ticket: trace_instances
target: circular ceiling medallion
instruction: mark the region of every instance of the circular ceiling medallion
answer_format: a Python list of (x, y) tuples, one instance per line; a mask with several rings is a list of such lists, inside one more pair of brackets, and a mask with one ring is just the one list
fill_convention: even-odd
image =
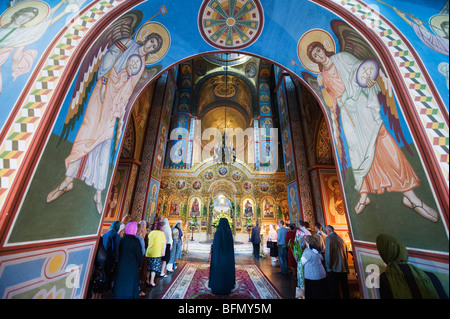
[(257, 40), (262, 30), (264, 17), (262, 7), (258, 0), (205, 0), (202, 5), (199, 14), (199, 27), (202, 37), (211, 45), (220, 49), (240, 49), (248, 46)]

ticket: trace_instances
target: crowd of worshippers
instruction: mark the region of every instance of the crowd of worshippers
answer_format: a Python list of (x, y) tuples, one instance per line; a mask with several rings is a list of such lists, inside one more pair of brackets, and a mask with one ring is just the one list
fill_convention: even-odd
[(119, 220), (112, 223), (107, 232), (100, 237), (96, 258), (88, 290), (88, 298), (95, 299), (100, 299), (105, 295), (112, 296), (117, 299), (135, 299), (146, 296), (146, 289), (157, 285), (157, 278), (164, 278), (177, 268), (178, 261), (181, 257), (183, 233), (180, 219), (174, 226), (170, 227), (168, 219), (156, 216), (154, 224), (148, 225), (146, 221), (121, 223)]
[[(310, 230), (308, 222), (300, 220), (297, 226), (293, 224), (286, 224), (280, 219), (275, 230), (274, 225), (269, 225), (267, 244), (273, 267), (278, 263), (282, 274), (291, 275), (298, 287), (302, 287), (296, 294), (296, 298), (315, 299), (342, 298), (346, 299), (350, 298), (348, 280), (349, 267), (348, 262), (348, 251), (345, 242), (334, 232), (334, 228), (330, 225), (326, 227), (326, 234), (319, 223), (315, 223), (315, 230)], [(251, 241), (253, 245), (253, 259), (258, 260), (260, 256), (260, 227), (257, 222), (252, 230)], [(298, 278), (299, 271), (298, 267), (302, 267), (301, 272), (301, 278)]]
[[(273, 267), (278, 263), (282, 274), (290, 274), (298, 286), (303, 286), (296, 298), (315, 299), (346, 299), (350, 298), (349, 286), (348, 282), (349, 266), (348, 262), (349, 252), (344, 241), (335, 231), (333, 225), (327, 225), (324, 232), (320, 223), (316, 222), (312, 230), (308, 222), (300, 220), (297, 226), (293, 224), (286, 224), (282, 221), (278, 222), (276, 231), (273, 225), (269, 225), (267, 244)], [(386, 265), (386, 268), (377, 279), (378, 297), (382, 299), (449, 299), (442, 284), (434, 273), (422, 270), (408, 262), (408, 252), (404, 244), (392, 235), (380, 234), (375, 241), (381, 258)], [(253, 245), (253, 256), (255, 260), (260, 258), (260, 229), (258, 222), (252, 230), (251, 241)], [(298, 262), (302, 268), (302, 278), (298, 278)], [(304, 285), (299, 285), (299, 280), (303, 280)], [(294, 247), (296, 242), (300, 247)]]
[[(118, 299), (134, 299), (145, 297), (147, 288), (156, 286), (158, 277), (163, 278), (175, 270), (181, 255), (183, 240), (183, 233), (180, 219), (171, 228), (168, 219), (157, 216), (153, 224), (148, 226), (146, 221), (121, 223), (117, 221), (112, 224), (107, 232), (100, 237), (96, 256), (88, 290), (88, 298), (99, 299), (106, 293)], [(303, 299), (350, 299), (348, 279), (349, 270), (348, 259), (349, 252), (344, 241), (334, 230), (333, 226), (327, 225), (324, 232), (320, 223), (315, 223), (314, 229), (310, 229), (307, 222), (299, 221), (298, 225), (286, 224), (280, 219), (275, 230), (273, 225), (269, 226), (267, 246), (270, 250), (272, 266), (279, 266), (282, 274), (291, 275), (297, 284), (302, 287), (296, 297)], [(375, 239), (379, 255), (386, 265), (386, 269), (379, 275), (378, 294), (381, 299), (449, 299), (438, 277), (434, 274), (408, 263), (408, 252), (404, 244), (396, 238), (387, 234), (381, 234)], [(218, 295), (229, 295), (235, 285), (235, 262), (232, 232), (227, 219), (221, 218), (217, 227), (211, 249), (209, 281), (208, 285), (212, 293)], [(253, 259), (260, 259), (261, 227), (256, 223), (250, 238), (253, 248)], [(298, 266), (303, 267), (299, 278)], [(304, 285), (299, 284), (300, 279)]]

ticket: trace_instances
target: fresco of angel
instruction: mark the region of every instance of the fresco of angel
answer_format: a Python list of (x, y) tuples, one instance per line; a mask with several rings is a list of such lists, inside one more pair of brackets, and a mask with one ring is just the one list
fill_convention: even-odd
[[(45, 1), (33, 0), (29, 1), (21, 0), (10, 0), (8, 4), (8, 9), (0, 16), (0, 68), (12, 54), (12, 63), (11, 67), (13, 80), (21, 75), (29, 72), (38, 53), (35, 49), (26, 50), (26, 46), (36, 42), (43, 36), (48, 28), (70, 12), (76, 12), (86, 0), (63, 0), (51, 9)], [(65, 4), (67, 4), (63, 11), (57, 15), (55, 13)], [(2, 76), (0, 72), (0, 94), (2, 91)]]
[(334, 20), (330, 24), (339, 40), (341, 51), (335, 53), (335, 44), (330, 34), (323, 30), (317, 29), (308, 32), (299, 40), (299, 56), (302, 63), (309, 71), (318, 74), (316, 81), (324, 100), (328, 107), (334, 133), (338, 140), (337, 144), (338, 154), (342, 162), (346, 161), (343, 156), (342, 134), (348, 143), (348, 155), (355, 180), (355, 189), (359, 192), (360, 197), (354, 209), (356, 214), (361, 214), (371, 202), (369, 194), (382, 194), (386, 191), (403, 193), (402, 203), (423, 217), (433, 222), (438, 222), (438, 213), (422, 201), (413, 190), (420, 185), (419, 179), (402, 151), (386, 128), (380, 113), (382, 111), (389, 115), (389, 124), (411, 154), (411, 152), (401, 130), (390, 81), (377, 57), (377, 55), (360, 35), (342, 21)]
[[(70, 153), (65, 160), (66, 171), (64, 180), (53, 190), (47, 195), (46, 202), (51, 203), (74, 187), (73, 180), (76, 178), (95, 188), (94, 200), (97, 212), (101, 214), (103, 210), (101, 194), (107, 184), (108, 174), (114, 137), (120, 137), (122, 126), (118, 125), (124, 116), (129, 99), (146, 68), (146, 64), (150, 64), (163, 57), (168, 48), (168, 34), (163, 26), (158, 23), (150, 22), (140, 27), (133, 40), (132, 34), (141, 20), (141, 13), (136, 11), (127, 14), (117, 21), (90, 52), (83, 65), (73, 93), (72, 103), (69, 109), (60, 139), (65, 140), (74, 127), (78, 119), (84, 114), (82, 122), (77, 133)], [(94, 84), (93, 92), (86, 98), (87, 90)]]

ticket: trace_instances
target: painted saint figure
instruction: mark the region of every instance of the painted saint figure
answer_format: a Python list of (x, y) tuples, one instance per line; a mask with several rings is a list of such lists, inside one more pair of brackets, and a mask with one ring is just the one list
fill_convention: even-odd
[(195, 198), (191, 206), (191, 216), (199, 216), (199, 203), (197, 198)]
[(244, 215), (245, 217), (249, 217), (253, 216), (252, 207), (252, 205), (250, 201), (248, 199), (244, 205)]
[[(2, 16), (0, 26), (0, 70), (2, 66), (12, 53), (12, 63), (11, 67), (13, 80), (21, 75), (29, 72), (38, 53), (36, 49), (25, 50), (26, 46), (34, 43), (42, 37), (48, 28), (68, 13), (79, 9), (78, 5), (67, 6), (61, 13), (54, 17), (54, 13), (64, 4), (68, 3), (68, 0), (61, 0), (51, 11), (45, 2), (41, 1), (28, 1), (27, 6), (23, 6), (23, 1), (16, 0), (11, 2), (12, 6), (6, 10)], [(0, 71), (0, 92), (2, 92), (3, 77)], [(10, 13), (11, 17), (10, 20), (6, 19)]]
[(380, 113), (381, 106), (379, 102), (378, 95), (381, 91), (380, 85), (368, 76), (365, 87), (360, 86), (356, 79), (356, 74), (362, 61), (346, 51), (337, 53), (327, 51), (321, 42), (311, 42), (307, 47), (307, 54), (310, 60), (318, 65), (321, 73), (317, 78), (319, 85), (327, 91), (331, 98), (330, 108), (334, 117), (340, 111), (343, 131), (348, 144), (349, 156), (355, 180), (355, 188), (360, 192), (360, 198), (355, 208), (356, 214), (360, 214), (370, 203), (369, 193), (381, 194), (385, 191), (403, 193), (403, 199), (402, 203), (430, 221), (437, 222), (438, 218), (437, 212), (427, 205), (415, 195), (414, 190), (419, 184), (419, 179), (403, 153), (384, 125)]
[(113, 46), (109, 48), (102, 61), (98, 71), (98, 79), (88, 103), (83, 120), (76, 137), (71, 152), (65, 161), (66, 169), (66, 176), (59, 186), (50, 192), (47, 197), (47, 203), (54, 201), (66, 192), (73, 190), (73, 178), (82, 179), (86, 184), (95, 188), (94, 202), (98, 213), (101, 214), (103, 209), (101, 198), (101, 193), (106, 186), (111, 149), (111, 145), (117, 119), (121, 119), (124, 114), (127, 103), (145, 68), (145, 62), (147, 55), (157, 52), (162, 46), (162, 37), (156, 33), (150, 33), (143, 42), (137, 42), (130, 39), (123, 39), (116, 42)]

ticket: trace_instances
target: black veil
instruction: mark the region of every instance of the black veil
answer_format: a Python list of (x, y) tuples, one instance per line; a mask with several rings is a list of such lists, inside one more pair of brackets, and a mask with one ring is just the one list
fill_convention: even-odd
[(221, 218), (218, 225), (217, 230), (214, 236), (213, 244), (211, 254), (209, 280), (209, 286), (211, 289), (213, 294), (220, 295), (226, 295), (230, 294), (235, 285), (235, 263), (233, 241), (232, 233), (227, 219)]

